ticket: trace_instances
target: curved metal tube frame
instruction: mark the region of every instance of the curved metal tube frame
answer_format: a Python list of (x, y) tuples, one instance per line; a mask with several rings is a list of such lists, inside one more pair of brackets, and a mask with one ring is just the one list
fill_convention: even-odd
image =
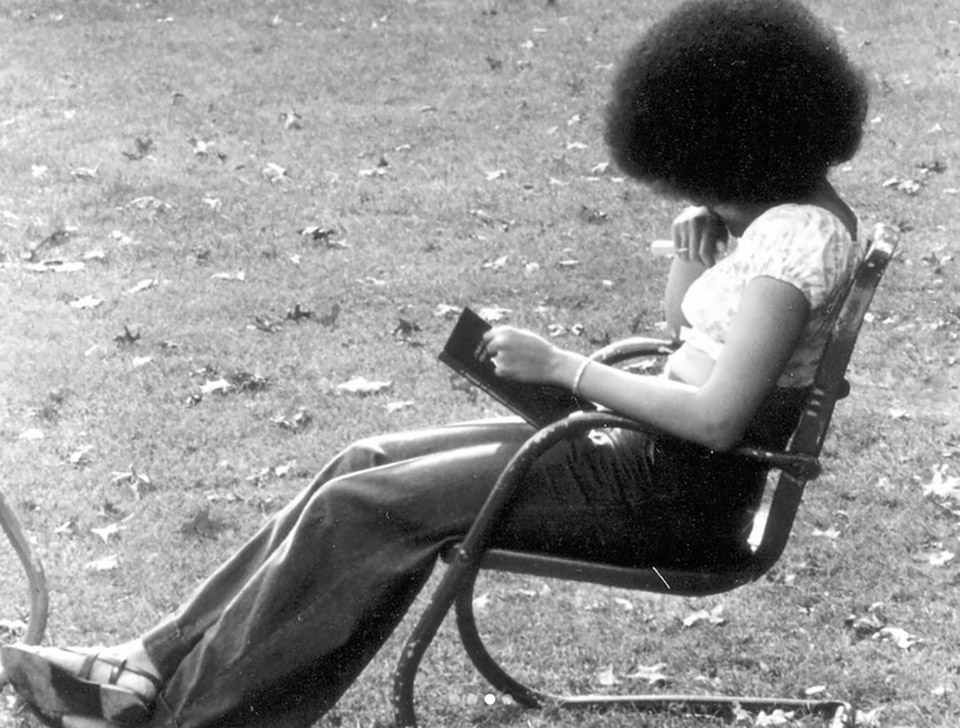
[[(41, 561), (31, 547), (21, 528), (15, 513), (0, 492), (0, 525), (14, 549), (27, 575), (30, 606), (30, 614), (28, 624), (22, 641), (27, 644), (39, 644), (45, 632), (49, 610), (49, 594), (44, 570)], [(6, 676), (0, 666), (0, 688), (7, 683)]]
[[(451, 606), (456, 603), (458, 629), (472, 662), (490, 683), (524, 706), (535, 707), (549, 701), (569, 706), (627, 705), (655, 710), (681, 705), (694, 712), (730, 714), (738, 708), (750, 711), (778, 709), (833, 715), (834, 725), (850, 725), (856, 716), (846, 702), (689, 695), (558, 697), (532, 690), (508, 675), (487, 651), (480, 638), (472, 608), (473, 584), (482, 565), (504, 570), (677, 594), (703, 594), (725, 591), (758, 577), (778, 560), (786, 544), (807, 481), (820, 473), (818, 457), (837, 400), (848, 394), (844, 374), (871, 298), (898, 244), (898, 230), (881, 224), (875, 230), (873, 245), (838, 316), (835, 335), (821, 360), (810, 401), (785, 454), (743, 449), (742, 454), (758, 458), (781, 471), (761, 543), (742, 570), (718, 573), (631, 570), (502, 551), (485, 551), (499, 514), (509, 505), (517, 482), (540, 452), (582, 430), (605, 427), (639, 428), (637, 422), (608, 412), (577, 413), (536, 433), (516, 454), (498, 480), (464, 540), (454, 549), (452, 561), (406, 644), (394, 675), (393, 705), (398, 728), (413, 728), (417, 725), (413, 700), (414, 681), (420, 661)], [(675, 344), (655, 339), (636, 339), (603, 348), (594, 358), (612, 364), (637, 356), (669, 353)]]

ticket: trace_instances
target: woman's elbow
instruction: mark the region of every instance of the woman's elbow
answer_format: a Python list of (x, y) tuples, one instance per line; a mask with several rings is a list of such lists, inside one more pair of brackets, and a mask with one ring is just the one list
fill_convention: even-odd
[(731, 449), (739, 443), (745, 430), (745, 425), (735, 418), (714, 415), (703, 418), (699, 424), (696, 439), (699, 443), (717, 452), (723, 452)]

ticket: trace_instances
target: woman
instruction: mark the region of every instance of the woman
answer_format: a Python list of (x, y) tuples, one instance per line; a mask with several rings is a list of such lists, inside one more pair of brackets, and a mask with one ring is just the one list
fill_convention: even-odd
[[(502, 377), (560, 385), (649, 425), (649, 433), (597, 432), (553, 449), (533, 466), (514, 510), (495, 539), (497, 545), (627, 564), (724, 562), (741, 558), (750, 518), (764, 487), (764, 469), (727, 452), (740, 442), (775, 448), (784, 445), (801, 411), (832, 318), (860, 257), (855, 216), (826, 179), (829, 168), (856, 153), (866, 112), (866, 86), (829, 31), (801, 6), (787, 0), (692, 0), (650, 28), (629, 53), (616, 75), (605, 137), (622, 170), (662, 194), (694, 202), (672, 225), (676, 251), (665, 294), (666, 317), (682, 344), (669, 359), (666, 376), (637, 376), (597, 364), (526, 331), (502, 326), (489, 331), (485, 343)], [(502, 468), (531, 431), (525, 423), (507, 419), (371, 438), (348, 448), (174, 613), (138, 640), (101, 651), (5, 647), (2, 660), (13, 684), (45, 722), (67, 726), (114, 724), (187, 727), (249, 725), (308, 726), (329, 709), (385, 641), (429, 575), (442, 545), (462, 537)]]

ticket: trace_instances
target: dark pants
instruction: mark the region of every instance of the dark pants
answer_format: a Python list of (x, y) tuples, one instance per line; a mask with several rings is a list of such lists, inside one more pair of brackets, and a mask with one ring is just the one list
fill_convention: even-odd
[[(372, 438), (354, 444), (329, 463), (316, 479), (211, 576), (180, 609), (145, 636), (146, 648), (167, 681), (151, 726), (308, 726), (330, 709), (390, 635), (429, 576), (444, 545), (463, 536), (507, 461), (533, 430), (512, 418)], [(675, 443), (668, 447), (643, 434), (599, 432), (559, 446), (538, 461), (524, 483), (515, 507), (495, 539), (496, 545), (631, 564), (677, 559), (742, 543), (744, 514), (762, 492), (762, 472), (753, 469), (736, 484), (701, 481), (693, 489), (688, 484), (705, 472), (717, 476), (718, 464), (707, 451)]]

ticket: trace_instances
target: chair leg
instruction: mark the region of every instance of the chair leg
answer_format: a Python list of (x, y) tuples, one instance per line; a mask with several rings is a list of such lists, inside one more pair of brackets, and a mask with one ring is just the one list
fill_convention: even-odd
[[(30, 614), (26, 632), (22, 641), (27, 644), (38, 644), (42, 639), (46, 626), (49, 609), (49, 594), (42, 562), (33, 550), (23, 533), (18, 519), (0, 492), (0, 524), (18, 556), (27, 575), (30, 605)], [(4, 671), (0, 667), (0, 689), (6, 684), (7, 680)]]
[(510, 696), (520, 705), (526, 708), (538, 708), (552, 696), (535, 691), (520, 683), (505, 672), (499, 664), (490, 654), (480, 637), (473, 609), (473, 597), (476, 574), (472, 578), (458, 594), (455, 603), (458, 630), (465, 650), (475, 667), (494, 689)]
[(414, 702), (414, 683), (421, 660), (465, 582), (470, 583), (475, 576), (476, 566), (468, 563), (461, 554), (454, 559), (448, 567), (425, 609), (406, 642), (394, 672), (392, 698), (396, 728), (416, 728), (417, 724)]

